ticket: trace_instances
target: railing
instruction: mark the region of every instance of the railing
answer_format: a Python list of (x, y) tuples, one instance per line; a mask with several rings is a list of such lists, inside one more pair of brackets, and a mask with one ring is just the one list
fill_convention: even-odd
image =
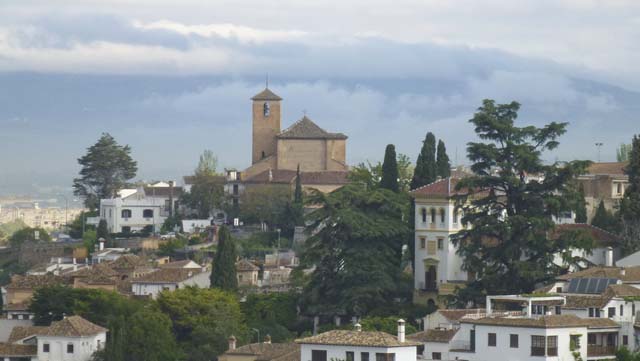
[(476, 351), (471, 348), (471, 342), (466, 340), (459, 340), (455, 341), (452, 341), (451, 343), (450, 350), (452, 351), (471, 352)]
[(615, 355), (616, 351), (616, 346), (610, 346), (592, 345), (588, 345), (587, 348), (587, 355), (588, 357), (597, 356), (611, 356)]
[[(491, 317), (520, 317), (525, 315), (525, 313), (521, 311), (507, 311), (503, 312), (494, 312), (489, 315)], [(466, 319), (478, 319), (482, 318), (487, 317), (487, 316), (486, 312), (483, 312), (479, 313), (473, 313), (465, 315), (461, 318)]]

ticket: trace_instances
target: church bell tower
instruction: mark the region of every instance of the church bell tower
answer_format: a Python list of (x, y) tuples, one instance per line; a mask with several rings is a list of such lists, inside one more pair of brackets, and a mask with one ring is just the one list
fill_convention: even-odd
[(277, 150), (277, 142), (276, 135), (280, 133), (281, 129), (281, 104), (282, 98), (271, 91), (267, 86), (263, 91), (251, 98), (252, 102), (252, 128), (253, 132), (252, 143), (252, 165), (263, 159), (276, 154)]

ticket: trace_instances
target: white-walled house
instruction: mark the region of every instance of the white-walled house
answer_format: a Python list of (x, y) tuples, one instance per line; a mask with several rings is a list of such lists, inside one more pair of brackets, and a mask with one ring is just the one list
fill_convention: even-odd
[(300, 361), (329, 361), (334, 360), (357, 361), (415, 361), (417, 357), (417, 347), (421, 343), (405, 339), (405, 325), (403, 320), (399, 320), (398, 335), (394, 336), (384, 332), (376, 331), (362, 331), (360, 325), (356, 325), (356, 330), (333, 330), (309, 337), (296, 340), (300, 347)]
[(95, 352), (103, 348), (106, 342), (107, 329), (92, 323), (79, 316), (71, 316), (59, 321), (54, 321), (49, 327), (22, 327), (13, 331), (7, 343), (0, 343), (0, 356), (7, 360), (57, 361), (89, 361)]
[(159, 232), (162, 225), (167, 218), (177, 207), (180, 196), (182, 192), (182, 188), (173, 186), (164, 186), (164, 183), (157, 186), (151, 186), (139, 187), (136, 189), (124, 189), (118, 192), (118, 196), (114, 198), (100, 200), (100, 219), (106, 221), (109, 232), (114, 233), (140, 231), (147, 227), (151, 226), (154, 232)]
[(161, 268), (155, 271), (134, 279), (131, 281), (132, 291), (134, 295), (150, 297), (155, 300), (162, 291), (172, 291), (189, 286), (196, 286), (202, 288), (208, 288), (210, 285), (210, 271), (206, 271), (202, 269), (182, 268)]

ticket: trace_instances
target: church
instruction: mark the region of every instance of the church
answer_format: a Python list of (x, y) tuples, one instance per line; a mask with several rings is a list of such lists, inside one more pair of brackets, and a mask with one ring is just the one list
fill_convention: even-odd
[(341, 133), (334, 133), (324, 130), (305, 115), (286, 129), (281, 129), (282, 99), (267, 87), (252, 98), (252, 165), (241, 173), (241, 181), (246, 187), (255, 184), (294, 184), (298, 166), (301, 172), (301, 182), (304, 188), (314, 188), (324, 192), (330, 192), (348, 183), (347, 177), (348, 169), (346, 162), (346, 154), (347, 136)]

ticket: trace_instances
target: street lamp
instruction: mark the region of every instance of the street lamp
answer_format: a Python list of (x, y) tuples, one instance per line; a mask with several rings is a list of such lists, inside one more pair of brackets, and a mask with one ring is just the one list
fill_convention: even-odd
[(598, 162), (602, 161), (601, 160), (601, 156), (600, 158), (601, 152), (601, 148), (603, 145), (603, 143), (601, 142), (596, 142), (595, 145), (597, 147), (598, 157)]
[(258, 338), (258, 343), (260, 343), (260, 330), (256, 328), (252, 328), (252, 331), (257, 332)]

